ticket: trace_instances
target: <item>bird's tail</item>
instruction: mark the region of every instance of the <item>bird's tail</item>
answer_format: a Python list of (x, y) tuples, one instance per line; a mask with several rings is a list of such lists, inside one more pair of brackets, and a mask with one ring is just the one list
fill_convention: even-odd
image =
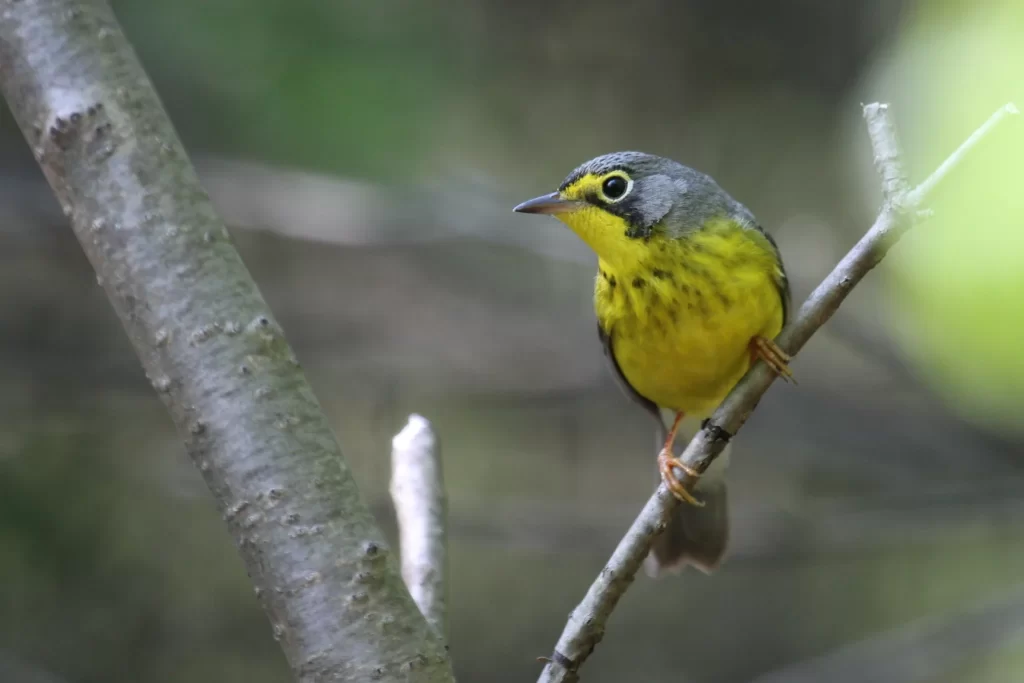
[[(693, 491), (695, 497), (704, 503), (701, 508), (682, 501), (674, 510), (665, 531), (656, 537), (651, 550), (645, 562), (645, 570), (648, 575), (654, 577), (681, 572), (688, 564), (707, 574), (713, 572), (720, 564), (725, 554), (729, 537), (729, 525), (726, 484), (723, 474), (728, 462), (731, 445), (727, 445), (725, 451), (720, 454), (698, 481)], [(665, 442), (661, 439), (658, 448)]]

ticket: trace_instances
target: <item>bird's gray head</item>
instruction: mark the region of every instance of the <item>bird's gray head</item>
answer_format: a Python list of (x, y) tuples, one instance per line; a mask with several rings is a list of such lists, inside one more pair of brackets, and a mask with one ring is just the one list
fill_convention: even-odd
[(715, 181), (705, 174), (666, 158), (640, 152), (628, 151), (603, 155), (583, 163), (569, 174), (559, 187), (558, 192), (547, 195), (548, 203), (542, 205), (540, 197), (517, 207), (518, 211), (544, 213), (560, 213), (554, 202), (582, 204), (601, 209), (623, 219), (627, 225), (626, 236), (644, 239), (660, 229), (674, 236), (698, 229), (713, 216), (732, 216), (745, 221), (754, 221), (749, 211), (720, 188)]

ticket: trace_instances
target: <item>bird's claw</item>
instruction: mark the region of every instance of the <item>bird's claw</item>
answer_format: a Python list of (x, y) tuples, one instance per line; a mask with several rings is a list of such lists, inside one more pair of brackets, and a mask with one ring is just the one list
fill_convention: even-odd
[(701, 474), (677, 458), (671, 456), (668, 450), (663, 449), (658, 456), (659, 471), (664, 482), (672, 494), (680, 501), (699, 507), (703, 507), (704, 503), (693, 496), (684, 486), (672, 469), (677, 468), (692, 478), (698, 478)]
[(791, 356), (781, 349), (774, 341), (758, 336), (751, 339), (751, 352), (754, 359), (760, 358), (777, 374), (788, 382), (797, 383), (788, 366)]

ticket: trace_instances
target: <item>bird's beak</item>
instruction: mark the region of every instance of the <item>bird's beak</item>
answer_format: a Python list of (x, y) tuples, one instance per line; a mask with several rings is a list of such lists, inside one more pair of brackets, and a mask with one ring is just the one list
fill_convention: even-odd
[(568, 213), (581, 208), (582, 202), (562, 198), (558, 192), (549, 193), (526, 201), (514, 207), (513, 211), (521, 213), (542, 214), (555, 214)]

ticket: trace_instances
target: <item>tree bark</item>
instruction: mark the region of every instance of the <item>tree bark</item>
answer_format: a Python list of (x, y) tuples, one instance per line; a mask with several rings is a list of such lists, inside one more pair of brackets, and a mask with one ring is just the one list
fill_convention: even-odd
[(453, 681), (442, 640), (429, 628), (400, 579), (396, 564), (357, 489), (326, 419), (294, 355), (214, 211), (156, 95), (107, 4), (101, 0), (0, 0), (0, 87), (157, 390), (218, 504), (296, 678), (301, 681)]

